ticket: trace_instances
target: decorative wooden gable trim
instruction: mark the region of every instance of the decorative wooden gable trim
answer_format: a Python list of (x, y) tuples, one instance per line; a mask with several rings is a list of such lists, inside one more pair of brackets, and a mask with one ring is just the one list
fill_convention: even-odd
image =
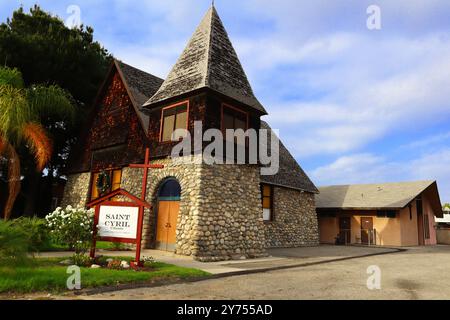
[(133, 195), (124, 189), (118, 189), (110, 193), (103, 196), (92, 201), (87, 204), (87, 207), (90, 208), (94, 207), (99, 204), (107, 201), (117, 196), (123, 196), (131, 200), (131, 202), (136, 204), (137, 205), (142, 206), (146, 208), (151, 208), (152, 206), (148, 202), (144, 201)]

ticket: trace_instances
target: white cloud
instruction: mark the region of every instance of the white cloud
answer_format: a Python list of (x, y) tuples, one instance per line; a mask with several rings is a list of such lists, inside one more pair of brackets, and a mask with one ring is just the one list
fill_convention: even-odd
[(450, 139), (450, 132), (444, 132), (446, 133), (441, 133), (430, 136), (425, 137), (421, 139), (417, 140), (401, 146), (400, 149), (411, 149), (424, 148), (428, 148), (431, 146), (440, 145), (440, 144), (445, 142)]
[(238, 53), (244, 57), (249, 56), (253, 58), (248, 60), (248, 66), (257, 70), (263, 70), (269, 68), (275, 68), (280, 65), (299, 64), (323, 64), (331, 60), (336, 60), (340, 55), (348, 50), (354, 42), (353, 35), (348, 33), (339, 33), (311, 39), (305, 42), (299, 41), (299, 39), (285, 39), (278, 33), (270, 34), (258, 39), (239, 38), (233, 41)]
[[(405, 133), (430, 128), (450, 117), (450, 44), (449, 21), (450, 4), (449, 0), (377, 0), (382, 10), (383, 27), (381, 31), (371, 32), (366, 29), (366, 7), (374, 2), (370, 0), (341, 1), (273, 0), (228, 0), (216, 4), (258, 97), (270, 112), (269, 121), (274, 128), (282, 128), (281, 134), (286, 145), (298, 157), (333, 155), (337, 160), (313, 171), (313, 177), (318, 184), (365, 182), (380, 180), (431, 179), (436, 176), (444, 193), (450, 191), (448, 170), (449, 154), (442, 146), (447, 138), (440, 137), (416, 142), (422, 155), (415, 159), (404, 162), (392, 162), (369, 151), (372, 144), (400, 132)], [(119, 58), (130, 64), (161, 77), (167, 74), (210, 4), (208, 0), (197, 1), (175, 0), (167, 1), (147, 0), (138, 2), (101, 0), (97, 1), (78, 0), (75, 4), (81, 6), (83, 23), (94, 26), (96, 38)], [(40, 0), (45, 10), (53, 10), (65, 18), (65, 8), (73, 2)], [(0, 12), (9, 8), (5, 1), (0, 4)], [(426, 153), (428, 144), (433, 144), (433, 154)], [(36, 1), (23, 0), (27, 7)]]
[[(391, 38), (381, 41), (377, 47), (371, 47), (373, 41), (363, 36), (349, 36), (350, 41), (337, 59), (333, 56), (317, 58), (316, 67), (314, 62), (308, 61), (307, 66), (293, 67), (294, 71), (290, 72), (280, 84), (281, 90), (277, 98), (265, 94), (269, 111), (269, 121), (274, 127), (283, 128), (284, 135), (288, 140), (287, 145), (294, 150), (296, 156), (303, 157), (324, 153), (335, 154), (357, 150), (367, 146), (389, 134), (427, 127), (450, 116), (450, 90), (450, 78), (448, 74), (450, 67), (450, 45), (447, 36), (433, 34), (419, 39)], [(289, 95), (299, 91), (299, 97), (290, 102), (283, 101), (283, 94)], [(271, 74), (277, 72), (266, 67)], [(308, 93), (313, 93), (313, 98), (308, 97)], [(301, 79), (296, 81), (296, 75)]]
[(184, 46), (182, 42), (175, 42), (169, 43), (169, 42), (164, 45), (137, 45), (133, 44), (129, 45), (122, 45), (116, 46), (115, 42), (108, 46), (112, 51), (116, 58), (135, 67), (164, 79), (172, 68)]
[(317, 168), (311, 172), (311, 177), (317, 185), (373, 183), (404, 181), (427, 180), (437, 180), (442, 202), (450, 202), (450, 148), (445, 148), (430, 154), (425, 153), (416, 158), (403, 161), (389, 161), (382, 157), (376, 156), (372, 154), (356, 154), (344, 156), (327, 165)]
[(386, 164), (385, 159), (368, 153), (362, 154), (355, 154), (341, 157), (329, 164), (318, 168), (312, 171), (311, 174), (312, 179), (319, 185), (349, 184), (379, 182), (386, 180), (392, 168), (398, 166), (394, 164)]

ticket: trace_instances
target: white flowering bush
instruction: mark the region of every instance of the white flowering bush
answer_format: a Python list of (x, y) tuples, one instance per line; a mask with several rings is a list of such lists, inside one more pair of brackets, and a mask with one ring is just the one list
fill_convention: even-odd
[(90, 247), (92, 240), (94, 217), (94, 209), (88, 210), (81, 208), (74, 208), (70, 205), (63, 209), (59, 207), (45, 217), (47, 226), (50, 230), (50, 234), (54, 241), (60, 244), (68, 245), (70, 249), (75, 250), (77, 254), (84, 254)]

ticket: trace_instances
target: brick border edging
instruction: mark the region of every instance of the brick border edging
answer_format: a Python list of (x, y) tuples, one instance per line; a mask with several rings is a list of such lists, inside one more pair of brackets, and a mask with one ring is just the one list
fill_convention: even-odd
[(203, 281), (246, 275), (291, 269), (337, 262), (357, 259), (390, 254), (402, 253), (408, 251), (408, 249), (402, 248), (386, 248), (394, 251), (389, 251), (377, 253), (372, 253), (356, 256), (352, 256), (321, 261), (301, 263), (297, 264), (273, 267), (248, 270), (237, 271), (196, 278), (171, 281), (167, 282), (167, 278), (163, 281), (158, 281), (151, 283), (146, 282), (131, 284), (125, 284), (117, 286), (108, 286), (90, 289), (84, 289), (75, 292), (65, 293), (68, 295), (72, 294), (76, 296), (86, 295), (89, 296), (97, 294), (144, 288), (152, 288), (178, 284), (199, 282)]

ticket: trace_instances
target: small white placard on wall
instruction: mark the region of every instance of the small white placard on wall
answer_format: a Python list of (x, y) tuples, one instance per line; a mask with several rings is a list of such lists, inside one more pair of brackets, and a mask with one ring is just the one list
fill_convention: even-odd
[(264, 207), (263, 212), (263, 220), (266, 221), (270, 221), (271, 219), (271, 209), (265, 209)]
[(137, 233), (139, 213), (139, 207), (115, 206), (101, 206), (99, 211), (98, 228), (98, 235), (101, 237), (112, 238), (135, 239), (137, 238)]

